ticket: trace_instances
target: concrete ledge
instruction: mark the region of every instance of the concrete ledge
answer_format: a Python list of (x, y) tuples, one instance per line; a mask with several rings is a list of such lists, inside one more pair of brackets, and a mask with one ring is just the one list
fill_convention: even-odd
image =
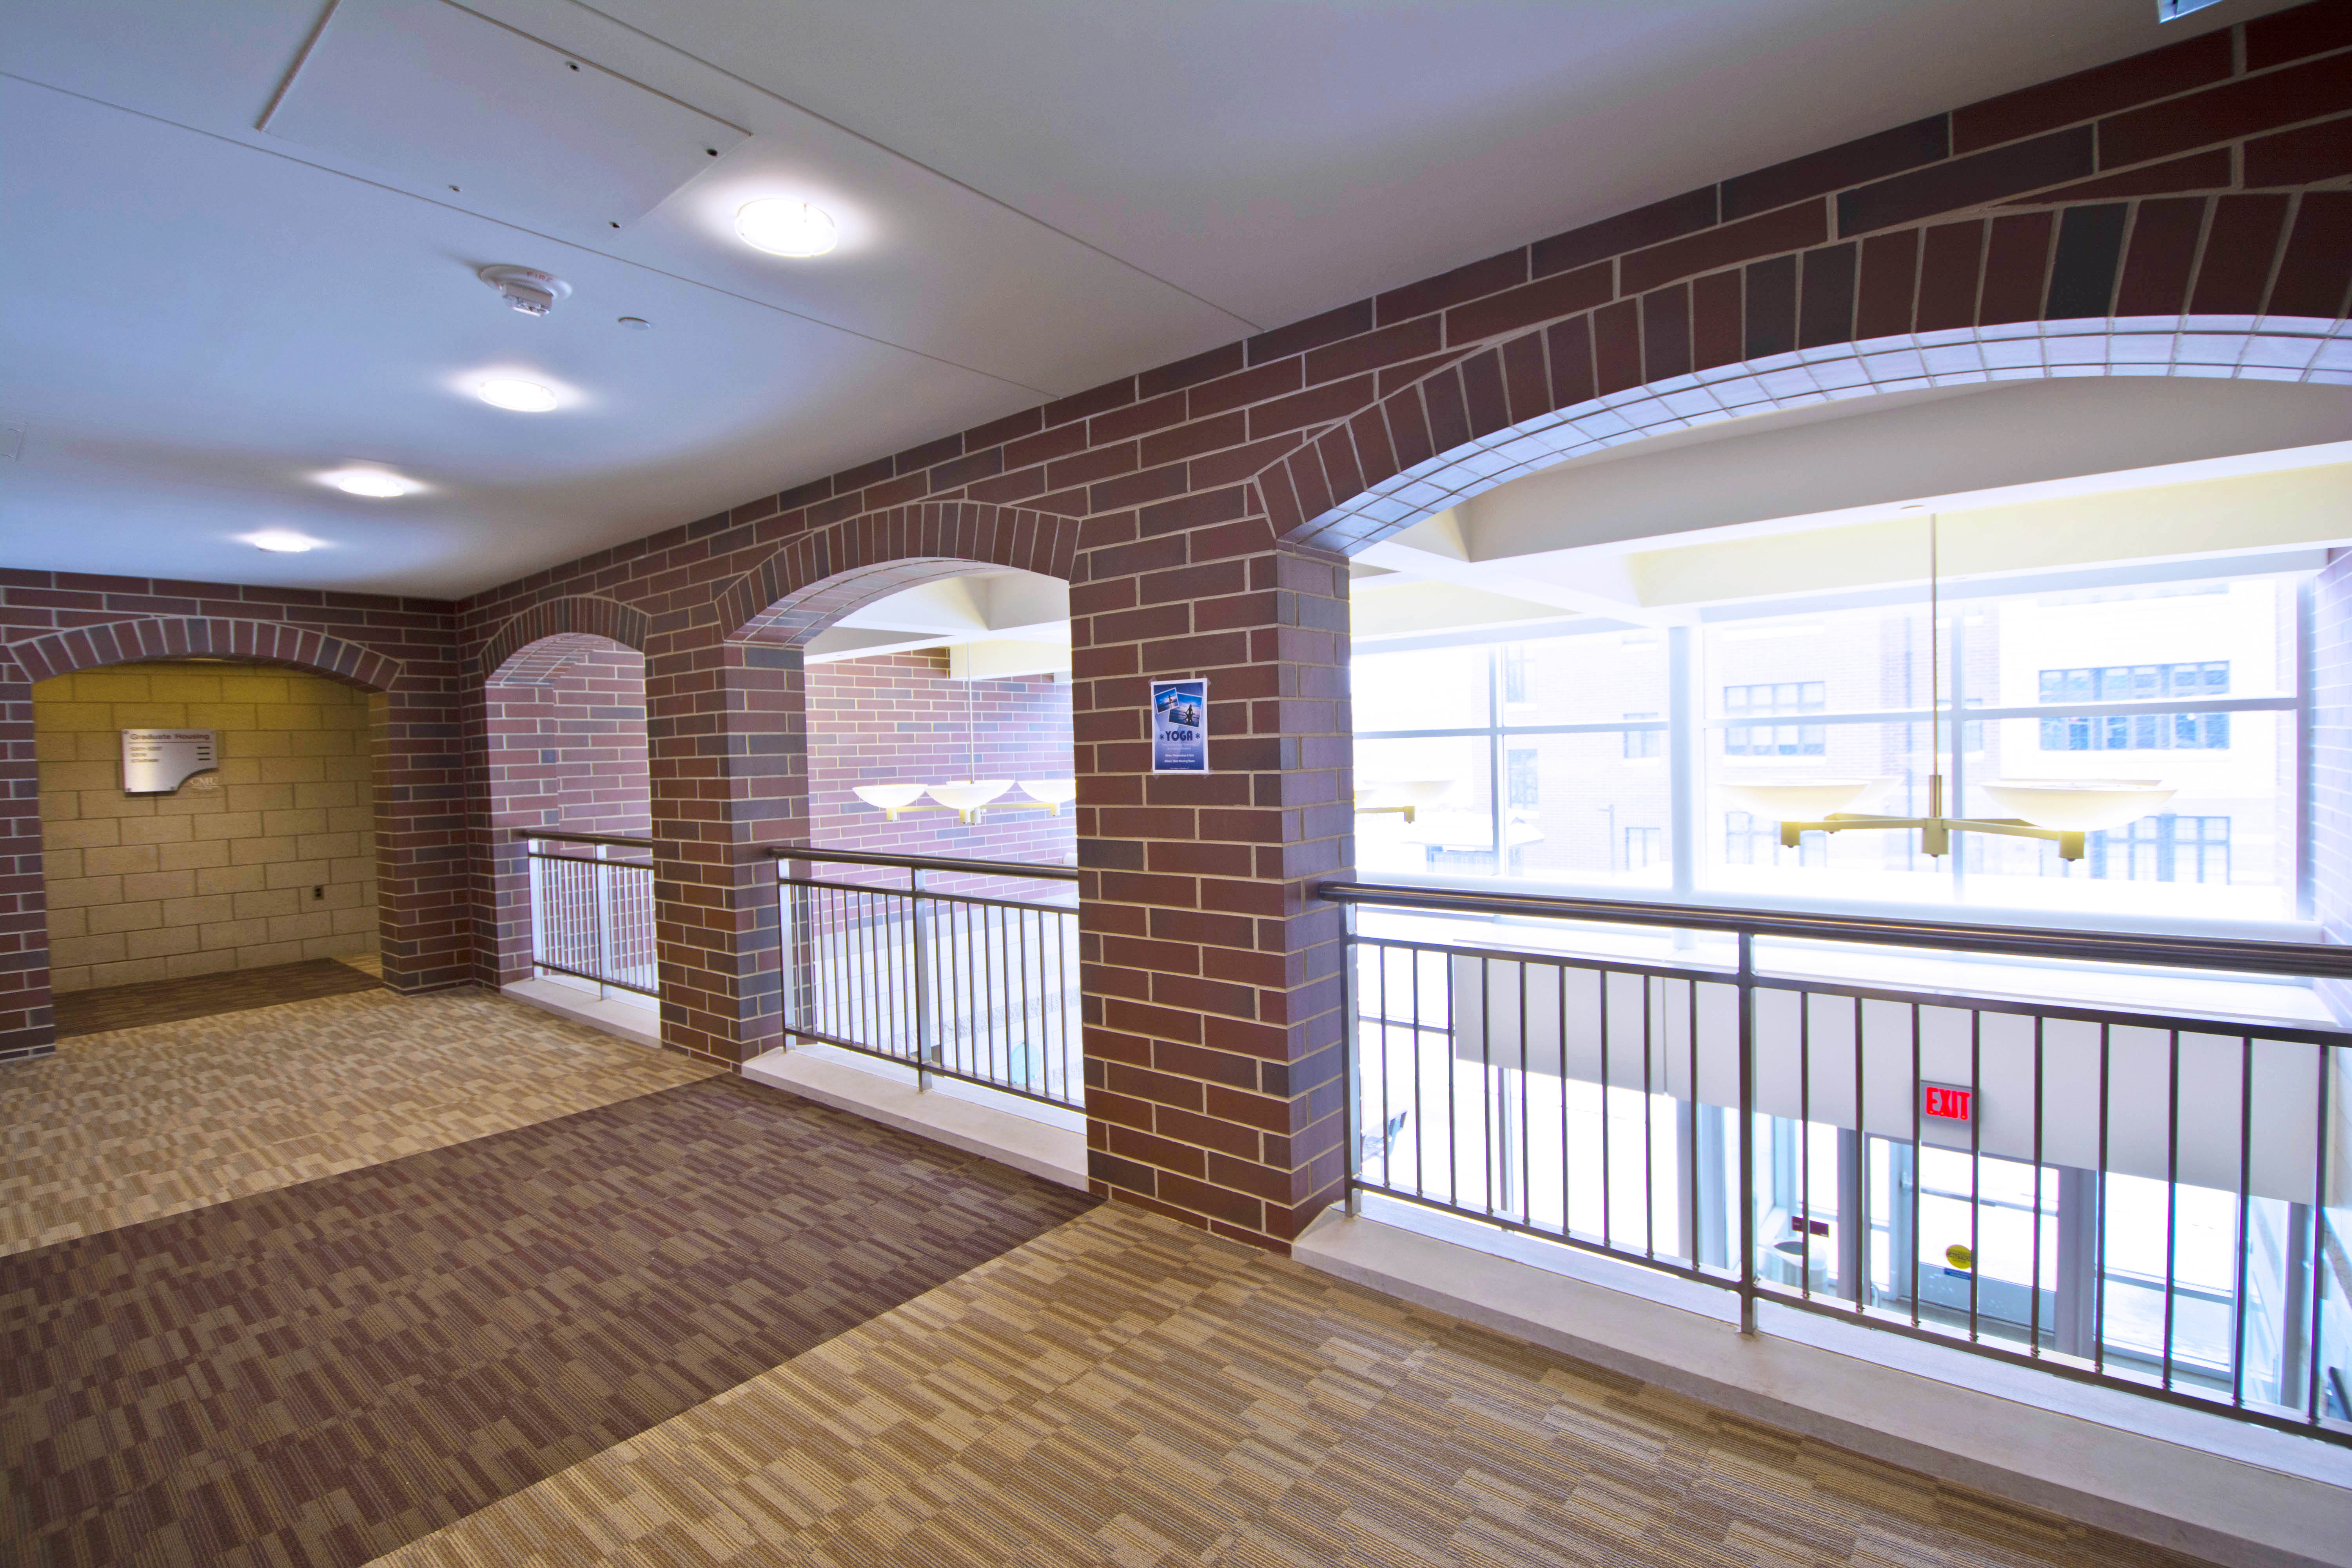
[(2352, 1568), (2352, 1452), (2329, 1444), (2045, 1373), (1763, 1302), (1758, 1336), (1740, 1336), (1731, 1293), (1457, 1218), (1388, 1203), (1362, 1217), (1328, 1209), (1293, 1247), (1300, 1263), (1653, 1383), (1730, 1412), (2233, 1568)]
[(1013, 1098), (938, 1078), (930, 1090), (919, 1089), (912, 1072), (830, 1047), (804, 1046), (768, 1052), (742, 1065), (743, 1076), (1084, 1192), (1087, 1188), (1086, 1142), (1083, 1119), (1043, 1105), (1016, 1113), (1003, 1105)]
[(600, 999), (593, 994), (543, 979), (534, 979), (499, 986), (500, 994), (579, 1023), (655, 1048), (660, 1047), (658, 1013), (655, 1008)]

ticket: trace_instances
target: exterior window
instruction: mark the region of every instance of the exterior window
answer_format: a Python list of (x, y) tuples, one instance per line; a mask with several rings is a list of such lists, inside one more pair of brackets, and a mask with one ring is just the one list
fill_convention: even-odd
[(2168, 813), (2139, 818), (2121, 828), (2091, 833), (2085, 846), (2085, 858), (2092, 878), (2171, 882), (2229, 883), (2231, 817), (2224, 816), (2184, 816)]
[(1664, 859), (1663, 829), (1654, 826), (1628, 826), (1623, 831), (1624, 843), (1623, 847), (1624, 868), (1628, 870), (1642, 870), (1660, 862)]
[(1736, 756), (1821, 756), (1826, 752), (1826, 726), (1815, 724), (1749, 724), (1738, 721), (1753, 716), (1816, 713), (1826, 708), (1826, 683), (1820, 681), (1727, 685), (1723, 689), (1723, 709), (1726, 718), (1734, 721), (1726, 731), (1725, 753)]
[[(2226, 750), (2230, 745), (2230, 715), (2225, 713), (2155, 713), (2047, 718), (2040, 721), (2040, 746), (2042, 751)], [(2078, 701), (2114, 702), (2171, 699), (2200, 700), (2222, 697), (2230, 692), (2229, 661), (2042, 669), (2040, 675), (2041, 699), (2046, 704)]]
[[(1649, 729), (1645, 731), (1628, 731), (1623, 733), (1623, 756), (1629, 760), (1654, 759), (1663, 755), (1665, 731)], [(1655, 711), (1624, 713), (1624, 718), (1630, 721), (1654, 721), (1661, 716)]]
[(1529, 702), (1528, 659), (1528, 650), (1522, 645), (1510, 645), (1502, 651), (1502, 672), (1505, 703), (1522, 704)]
[[(1780, 824), (1772, 820), (1754, 817), (1747, 812), (1734, 811), (1726, 814), (1725, 860), (1731, 865), (1771, 865), (1783, 862), (1784, 851), (1780, 841)], [(1810, 831), (1800, 836), (1800, 847), (1794, 858), (1799, 866), (1816, 866), (1827, 864), (1827, 834)]]
[(1507, 753), (1507, 803), (1510, 808), (1530, 810), (1538, 808), (1540, 803), (1538, 752), (1533, 749), (1511, 749)]

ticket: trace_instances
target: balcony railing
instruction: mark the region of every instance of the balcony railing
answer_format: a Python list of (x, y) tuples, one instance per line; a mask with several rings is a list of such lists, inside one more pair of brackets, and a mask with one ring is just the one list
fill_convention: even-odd
[(1746, 1331), (1762, 1300), (2347, 1443), (2352, 1436), (2352, 1044), (2313, 987), (2352, 981), (2352, 948), (2031, 931), (1328, 883), (1321, 891), (1349, 910), (1349, 1190), (1433, 1207), (1734, 1291)]
[(538, 969), (596, 983), (602, 987), (647, 996), (657, 994), (655, 942), (654, 880), (650, 840), (625, 837), (523, 830), (530, 882), (533, 963)]
[[(963, 860), (793, 847), (775, 848), (786, 974), (784, 1026), (793, 1036), (864, 1053), (914, 1068), (924, 1084), (933, 1073), (1075, 1109), (1084, 1101), (1075, 868)], [(903, 875), (903, 887), (814, 876), (816, 866), (878, 868)], [(1053, 884), (1065, 901), (1038, 901), (999, 895), (1005, 882)]]

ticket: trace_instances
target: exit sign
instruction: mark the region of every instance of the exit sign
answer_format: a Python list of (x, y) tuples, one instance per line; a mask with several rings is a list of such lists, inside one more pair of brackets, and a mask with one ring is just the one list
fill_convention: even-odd
[(1920, 1111), (1925, 1119), (1969, 1123), (1973, 1120), (1974, 1090), (1969, 1087), (1922, 1081)]

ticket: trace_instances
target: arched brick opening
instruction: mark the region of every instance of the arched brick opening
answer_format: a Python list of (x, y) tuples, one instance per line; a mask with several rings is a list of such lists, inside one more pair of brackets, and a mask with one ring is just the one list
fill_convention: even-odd
[(922, 503), (883, 509), (797, 535), (729, 586), (719, 596), (720, 624), (730, 640), (797, 647), (863, 604), (940, 578), (996, 568), (1016, 568), (1067, 580), (1076, 558), (1079, 531), (1076, 519), (1018, 508), (963, 501)]
[[(386, 984), (397, 989), (415, 989), (405, 916), (415, 878), (406, 856), (387, 776), (395, 747), (398, 695), (407, 684), (401, 661), (326, 634), (276, 623), (218, 617), (148, 616), (37, 636), (9, 645), (5, 652), (21, 672), (27, 733), (30, 730), (30, 689), (37, 681), (120, 665), (192, 659), (221, 660), (316, 674), (367, 693), (376, 851), (377, 921)], [(19, 898), (39, 940), (19, 942), (25, 960), (8, 1000), (12, 1013), (21, 1007), (27, 1026), (8, 1034), (5, 1056), (41, 1054), (55, 1048), (46, 896), (38, 890)], [(37, 852), (18, 859), (36, 889), (46, 889), (47, 858)]]
[[(539, 602), (504, 620), (485, 640), (480, 663), (486, 680), (533, 683), (562, 666), (565, 651), (613, 643), (643, 653), (646, 645), (648, 617), (642, 608), (593, 595), (569, 595)], [(530, 649), (529, 659), (520, 657)]]
[(32, 682), (109, 664), (173, 658), (230, 658), (299, 668), (342, 680), (373, 692), (390, 692), (401, 678), (399, 661), (322, 634), (265, 622), (190, 617), (131, 620), (47, 635), (11, 645), (9, 651)]
[[(1433, 408), (1452, 409), (1465, 384), (1514, 358), (1525, 362), (1526, 395), (1517, 403), (1481, 400), (1482, 415), (1467, 417), (1468, 438), (1337, 500), (1300, 521), (1291, 538), (1302, 545), (1351, 553), (1432, 514), (1515, 479), (1583, 455), (1702, 426), (1780, 409), (1929, 388), (2044, 379), (2168, 376), (2352, 384), (2352, 325), (2339, 320), (2273, 316), (2246, 322), (2179, 316), (2012, 323), (1852, 341), (1712, 366), (1564, 404), (1494, 428), (1481, 427), (1492, 413), (1559, 395), (1587, 393), (1593, 384), (1590, 338), (1580, 321), (1523, 335), (1364, 412), (1391, 441), (1402, 427), (1416, 443), (1429, 426), (1409, 424)], [(1319, 484), (1361, 452), (1357, 430), (1344, 426), (1277, 466), (1283, 481), (1296, 487), (1312, 460)]]
[(528, 845), (520, 834), (532, 827), (645, 838), (652, 831), (644, 655), (629, 644), (592, 631), (552, 633), (514, 648), (493, 670), (482, 689), (483, 761), (489, 836), (488, 900), (481, 953), (495, 984), (510, 984), (532, 977), (533, 929)]

